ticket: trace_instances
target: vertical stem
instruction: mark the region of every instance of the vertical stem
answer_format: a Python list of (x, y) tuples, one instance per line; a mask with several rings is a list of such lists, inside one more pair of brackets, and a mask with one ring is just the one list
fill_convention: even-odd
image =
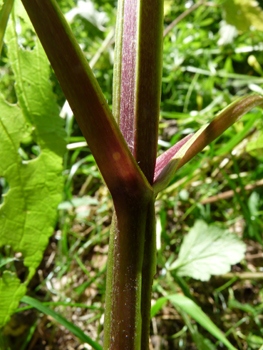
[(132, 199), (126, 198), (123, 202), (115, 203), (115, 208), (116, 212), (114, 216), (111, 231), (108, 263), (107, 278), (106, 306), (104, 340), (104, 349), (119, 350), (137, 350), (141, 349), (141, 332), (142, 328), (141, 307), (142, 275), (142, 270), (144, 254), (145, 231), (148, 214), (148, 209), (150, 202), (153, 207), (154, 199), (153, 194), (147, 195), (143, 194), (141, 198)]
[(157, 152), (158, 131), (161, 91), (162, 66), (163, 28), (163, 0), (140, 0), (139, 7), (138, 32), (138, 41), (137, 62), (135, 100), (136, 100), (135, 121), (134, 156), (138, 164), (142, 170), (150, 184), (152, 184)]
[(128, 145), (137, 162), (150, 184), (152, 184), (157, 150), (159, 114), (161, 90), (163, 27), (163, 0), (119, 0), (116, 33), (113, 97), (113, 113), (120, 127), (120, 129)]
[[(163, 13), (163, 0), (119, 0), (116, 33), (113, 98), (113, 113), (131, 152), (150, 184), (152, 184), (157, 150), (158, 128), (161, 88)], [(104, 349), (126, 349), (147, 350), (149, 346), (149, 331), (152, 281), (155, 270), (155, 256), (156, 252), (155, 241), (154, 200), (153, 196), (148, 200), (144, 200), (146, 192), (133, 201), (129, 202), (124, 197), (121, 205), (114, 201), (116, 213), (113, 220), (110, 241), (107, 280)]]
[(134, 155), (134, 146), (136, 115), (135, 116), (136, 94), (136, 75), (137, 53), (138, 48), (137, 46), (138, 6), (139, 0), (124, 0), (123, 27), (122, 56), (121, 80), (120, 111), (120, 118), (119, 123), (120, 129), (125, 139), (132, 154)]

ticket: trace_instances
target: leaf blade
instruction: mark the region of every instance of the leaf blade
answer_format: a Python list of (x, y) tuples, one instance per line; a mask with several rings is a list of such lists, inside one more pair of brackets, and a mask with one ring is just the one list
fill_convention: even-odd
[(259, 30), (263, 30), (263, 12), (258, 3), (254, 0), (228, 0), (223, 3), (223, 7), (225, 11), (225, 15), (226, 21), (230, 24), (235, 26), (238, 30), (243, 31), (248, 31), (251, 26), (252, 26)]
[(25, 295), (26, 291), (26, 286), (20, 282), (16, 275), (8, 271), (4, 271), (2, 278), (0, 280), (0, 296), (1, 294), (0, 303), (0, 327), (6, 324), (9, 320), (11, 314), (13, 314), (18, 306), (20, 299)]
[[(9, 58), (17, 83), (15, 87), (18, 99), (19, 105), (10, 105), (0, 95), (0, 140), (1, 144), (0, 161), (0, 176), (4, 177), (9, 186), (8, 192), (3, 196), (4, 200), (0, 207), (0, 246), (7, 245), (11, 247), (11, 255), (22, 253), (21, 259), (28, 272), (23, 282), (12, 277), (16, 282), (23, 293), (10, 293), (9, 298), (10, 303), (17, 304), (19, 301), (42, 258), (57, 219), (57, 206), (60, 201), (63, 187), (62, 168), (62, 159), (65, 149), (63, 122), (59, 116), (59, 109), (52, 91), (52, 87), (49, 81), (49, 66), (43, 50), (37, 43), (33, 51), (24, 51), (19, 47), (17, 34), (15, 30), (14, 15), (8, 25), (6, 36), (9, 47)], [(41, 150), (37, 158), (23, 161), (18, 153), (21, 141), (32, 133), (34, 140)], [(8, 309), (0, 304), (1, 322), (6, 322), (15, 308)], [(0, 279), (3, 287), (4, 281)]]
[(233, 350), (237, 350), (228, 340), (220, 330), (210, 319), (202, 310), (199, 306), (190, 299), (183, 295), (175, 294), (173, 295), (165, 297), (172, 302), (171, 303), (177, 308), (178, 307), (180, 308), (188, 314), (197, 322), (204, 328), (207, 330), (225, 345), (228, 349)]
[(179, 308), (185, 312), (189, 315), (204, 328), (207, 330), (231, 350), (237, 350), (228, 340), (225, 336), (220, 330), (210, 319), (194, 301), (187, 297), (183, 295), (177, 294), (173, 294), (157, 299), (155, 304), (151, 307), (151, 317), (154, 317), (159, 310), (160, 310), (167, 300), (171, 301), (175, 308)]
[(246, 248), (245, 244), (234, 234), (228, 232), (214, 225), (209, 226), (203, 221), (196, 221), (195, 225), (185, 237), (179, 253), (178, 259), (170, 266), (169, 270), (177, 270), (177, 274), (180, 276), (188, 276), (203, 281), (207, 281), (212, 275), (218, 275), (229, 272), (231, 266), (239, 262), (244, 256)]
[(40, 302), (37, 300), (33, 298), (28, 296), (24, 296), (21, 300), (23, 302), (27, 304), (32, 306), (45, 314), (50, 316), (54, 318), (55, 320), (66, 328), (81, 340), (87, 343), (92, 346), (95, 350), (102, 350), (102, 348), (98, 343), (94, 341), (81, 330), (81, 329), (70, 322), (62, 316), (57, 313), (53, 310), (44, 305)]

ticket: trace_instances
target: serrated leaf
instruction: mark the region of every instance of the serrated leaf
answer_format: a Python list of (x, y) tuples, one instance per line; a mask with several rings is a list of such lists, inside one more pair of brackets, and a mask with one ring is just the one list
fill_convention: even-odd
[(5, 324), (9, 319), (9, 315), (15, 312), (15, 311), (18, 306), (20, 299), (25, 295), (26, 291), (26, 286), (22, 284), (15, 274), (5, 271), (2, 278), (0, 280), (0, 296), (1, 294), (0, 303), (0, 326)]
[(244, 32), (249, 30), (251, 26), (259, 30), (263, 30), (263, 12), (257, 1), (253, 0), (228, 0), (223, 3), (223, 7), (225, 12), (225, 18), (228, 23), (235, 26), (239, 30)]
[(65, 132), (63, 128), (63, 121), (59, 116), (59, 107), (56, 102), (49, 79), (50, 71), (50, 67), (45, 53), (38, 39), (32, 51), (23, 49), (19, 44), (19, 36), (16, 30), (15, 18), (10, 21), (6, 35), (9, 51), (8, 51), (10, 63), (15, 75), (16, 83), (15, 87), (19, 103), (23, 113), (26, 118), (28, 123), (32, 125), (34, 131), (33, 135), (43, 151), (45, 149), (50, 149), (61, 157), (65, 151)]
[(178, 258), (175, 262), (171, 264), (169, 270), (177, 270), (176, 273), (180, 276), (186, 276), (201, 280), (202, 281), (208, 281), (212, 275), (218, 275), (226, 273), (230, 271), (231, 266), (239, 262), (243, 259), (246, 249), (245, 244), (234, 234), (228, 232), (215, 225), (208, 226), (204, 221), (197, 221), (193, 227), (185, 237), (180, 250)]
[[(26, 286), (34, 274), (37, 267), (42, 259), (44, 251), (52, 234), (57, 215), (56, 209), (60, 201), (63, 187), (62, 170), (62, 158), (65, 148), (63, 121), (59, 118), (59, 109), (52, 91), (52, 87), (49, 81), (49, 64), (42, 48), (38, 42), (33, 51), (25, 51), (18, 44), (18, 36), (15, 30), (15, 22), (11, 20), (6, 34), (9, 50), (9, 59), (16, 78), (16, 91), (20, 108), (16, 105), (10, 105), (0, 96), (0, 140), (1, 144), (0, 161), (0, 177), (4, 177), (8, 184), (10, 189), (4, 196), (4, 201), (0, 208), (0, 246), (7, 245), (11, 247), (13, 252), (22, 252), (23, 263), (29, 272), (20, 290), (25, 291)], [(41, 147), (41, 154), (36, 158), (26, 162), (22, 160), (18, 152), (21, 140), (31, 132), (35, 141)], [(0, 308), (1, 321), (0, 327), (7, 321), (13, 309)], [(23, 292), (10, 294), (10, 303), (17, 304), (22, 296)]]

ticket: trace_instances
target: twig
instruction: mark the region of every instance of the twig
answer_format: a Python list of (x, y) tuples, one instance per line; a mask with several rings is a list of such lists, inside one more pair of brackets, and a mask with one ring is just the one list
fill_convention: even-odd
[(261, 258), (263, 258), (263, 251), (262, 253), (252, 254), (246, 254), (245, 257), (246, 260), (251, 260)]
[(239, 279), (243, 279), (241, 280), (248, 279), (263, 279), (263, 272), (240, 272), (232, 273), (234, 272), (231, 272), (224, 274), (219, 277), (226, 279), (230, 279), (234, 277), (237, 277)]
[[(233, 191), (234, 190), (229, 190), (214, 196), (209, 197), (201, 201), (201, 204), (207, 204), (215, 202), (219, 200), (222, 200), (227, 199), (233, 197), (235, 192)], [(243, 188), (247, 191), (252, 190), (258, 187), (263, 186), (263, 180), (259, 180), (259, 181), (252, 185), (252, 184), (247, 185)], [(241, 192), (241, 188), (237, 188), (236, 190), (237, 194)]]
[(96, 53), (92, 58), (89, 63), (90, 67), (93, 68), (97, 62), (104, 51), (111, 45), (111, 41), (114, 36), (114, 30), (111, 30), (105, 39), (100, 47)]
[(166, 28), (163, 33), (163, 37), (165, 37), (172, 28), (173, 28), (182, 20), (192, 12), (200, 6), (205, 4), (206, 0), (203, 0), (195, 4), (181, 14), (172, 22)]

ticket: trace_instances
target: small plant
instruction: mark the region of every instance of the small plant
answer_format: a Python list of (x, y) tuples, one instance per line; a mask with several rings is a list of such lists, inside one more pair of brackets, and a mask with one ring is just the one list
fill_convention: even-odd
[[(156, 267), (155, 204), (156, 195), (168, 186), (176, 171), (190, 160), (207, 145), (214, 140), (243, 115), (255, 107), (263, 105), (263, 98), (258, 95), (249, 95), (236, 100), (217, 115), (211, 123), (203, 126), (199, 131), (184, 138), (156, 159), (161, 91), (163, 23), (163, 0), (119, 0), (116, 29), (113, 98), (113, 106), (111, 110), (83, 54), (55, 0), (21, 0), (39, 38), (96, 161), (105, 182), (111, 194), (115, 209), (111, 228), (107, 272), (106, 307), (104, 329), (104, 349), (140, 349), (145, 350), (149, 348), (149, 328), (151, 313), (151, 289)], [(8, 124), (7, 116), (13, 116), (9, 139), (11, 144), (15, 145), (12, 160), (9, 151), (3, 154), (5, 161), (0, 162), (0, 175), (7, 178), (11, 189), (14, 185), (8, 172), (14, 163), (21, 169), (22, 179), (26, 179), (35, 171), (31, 167), (42, 160), (45, 165), (50, 161), (50, 168), (43, 182), (44, 167), (34, 188), (39, 186), (39, 206), (30, 207), (30, 200), (20, 208), (25, 213), (24, 221), (32, 210), (50, 210), (49, 220), (42, 223), (48, 226), (48, 233), (43, 239), (43, 250), (51, 233), (55, 215), (48, 203), (55, 209), (60, 199), (55, 190), (62, 185), (59, 176), (65, 143), (58, 115), (58, 108), (54, 103), (49, 83), (45, 84), (46, 91), (42, 89), (43, 79), (48, 82), (47, 70), (37, 79), (29, 70), (26, 76), (21, 75), (20, 68), (27, 64), (26, 60), (46, 61), (41, 46), (37, 44), (33, 55), (17, 50), (14, 16), (13, 23), (7, 33), (10, 43), (12, 61), (17, 83), (16, 89), (20, 107), (11, 106), (1, 99), (1, 111)], [(7, 295), (14, 292), (19, 295), (1, 320), (3, 325), (16, 308), (18, 302), (26, 292), (26, 286), (40, 261), (41, 253), (35, 260), (34, 247), (22, 246), (23, 239), (16, 234), (12, 237), (1, 237), (1, 245), (11, 245), (15, 252), (21, 251), (26, 257), (24, 264), (29, 267), (29, 277), (23, 285), (12, 275), (6, 273), (1, 281), (0, 290)], [(28, 125), (38, 123), (31, 119), (40, 115), (39, 122), (44, 124), (36, 128), (34, 136), (41, 147), (41, 153), (35, 161), (22, 164), (15, 150), (26, 133), (23, 119), (25, 115)], [(183, 298), (174, 296), (160, 301), (153, 313), (168, 299), (197, 318), (199, 310)], [(177, 269), (182, 275), (187, 274), (187, 263), (182, 257), (185, 252), (181, 251), (179, 259), (170, 266), (170, 270)], [(204, 319), (210, 331), (232, 349), (231, 345), (209, 321)], [(20, 191), (30, 191), (29, 184), (24, 185), (18, 178)], [(241, 246), (241, 253), (229, 263), (237, 262), (245, 251)], [(194, 263), (191, 267), (192, 276), (199, 276)], [(36, 226), (39, 232), (38, 240), (44, 229), (37, 221)], [(10, 6), (3, 10), (5, 20), (11, 10)], [(1, 209), (3, 214), (8, 202), (8, 194)], [(53, 133), (46, 133), (46, 128), (54, 125)], [(5, 27), (7, 20), (0, 23)], [(213, 233), (217, 240), (218, 231)], [(7, 138), (2, 127), (2, 134)], [(13, 4), (7, 0), (5, 4)], [(14, 227), (8, 229), (16, 231)]]

